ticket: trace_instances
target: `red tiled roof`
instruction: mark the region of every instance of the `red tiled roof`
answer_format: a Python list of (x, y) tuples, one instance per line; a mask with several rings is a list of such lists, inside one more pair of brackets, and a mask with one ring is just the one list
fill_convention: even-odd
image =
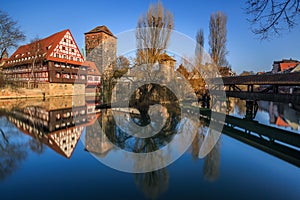
[(86, 34), (94, 33), (103, 32), (107, 34), (116, 38), (112, 33), (106, 26), (102, 25), (103, 26), (98, 26), (90, 31), (85, 33)]
[(298, 62), (290, 62), (288, 63), (280, 63), (280, 70), (283, 71), (287, 70), (294, 67), (298, 64), (300, 63)]
[(159, 60), (162, 61), (176, 61), (176, 60), (167, 54), (166, 53), (162, 53), (161, 55), (160, 53)]
[[(40, 54), (39, 59), (43, 59), (55, 61), (68, 63), (72, 64), (81, 65), (81, 62), (60, 58), (52, 57), (50, 57), (51, 52), (53, 52), (55, 48), (59, 43), (68, 31), (71, 35), (73, 37), (69, 29), (65, 30), (61, 31), (54, 34), (48, 37), (34, 42), (26, 45), (20, 46), (8, 60), (9, 61), (18, 60), (23, 58), (24, 60), (19, 62), (17, 62), (17, 64), (24, 64), (31, 63), (33, 59), (28, 59), (28, 57), (33, 56), (37, 53), (39, 56)], [(6, 67), (16, 65), (16, 63), (11, 63), (6, 62), (5, 68)], [(36, 53), (38, 47), (39, 51), (37, 52)], [(75, 44), (77, 47), (76, 43)]]
[(81, 65), (83, 66), (87, 66), (88, 68), (88, 75), (98, 75), (100, 76), (101, 74), (96, 66), (94, 62), (90, 61), (83, 61), (85, 62)]

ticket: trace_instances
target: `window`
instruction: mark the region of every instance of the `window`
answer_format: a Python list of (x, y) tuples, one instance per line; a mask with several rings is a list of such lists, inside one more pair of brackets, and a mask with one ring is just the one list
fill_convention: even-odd
[(67, 40), (65, 39), (62, 41), (67, 42)]
[[(63, 78), (69, 79), (70, 77), (70, 75), (68, 74), (63, 74)], [(65, 87), (66, 87), (66, 86), (65, 85)]]
[(71, 49), (71, 52), (74, 53), (76, 51), (73, 49)]
[(66, 50), (66, 49), (63, 45), (62, 50)]
[(56, 118), (58, 121), (61, 117), (59, 113), (57, 115), (56, 113)]

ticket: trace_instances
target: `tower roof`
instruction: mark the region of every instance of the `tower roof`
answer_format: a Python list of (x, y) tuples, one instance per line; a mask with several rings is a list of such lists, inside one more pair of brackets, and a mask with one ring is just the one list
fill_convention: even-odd
[(98, 26), (91, 30), (91, 31), (84, 33), (86, 34), (97, 33), (102, 32), (106, 33), (106, 34), (116, 38), (108, 28), (104, 25), (100, 26)]

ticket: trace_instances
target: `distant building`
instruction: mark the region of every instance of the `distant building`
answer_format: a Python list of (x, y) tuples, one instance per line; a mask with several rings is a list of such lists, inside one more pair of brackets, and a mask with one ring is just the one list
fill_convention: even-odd
[(171, 81), (172, 75), (174, 75), (174, 71), (176, 60), (167, 54), (165, 53), (161, 53), (163, 54), (160, 54), (158, 61), (162, 68), (162, 72), (165, 76), (165, 78), (167, 81)]
[(75, 91), (78, 93), (85, 93), (85, 85), (87, 81), (87, 67), (82, 66), (84, 59), (69, 29), (51, 35), (51, 36), (26, 45), (20, 46), (6, 62), (3, 67), (3, 72), (6, 80), (14, 82), (20, 85), (40, 88), (44, 91), (46, 95), (70, 95)]
[(8, 59), (8, 54), (6, 50), (3, 52), (3, 53), (2, 57), (0, 61), (0, 69), (3, 65), (4, 67), (4, 65)]
[(294, 68), (299, 64), (300, 64), (300, 61), (291, 59), (287, 60), (289, 59), (284, 59), (280, 61), (275, 61), (273, 62), (273, 66), (272, 73), (282, 73), (286, 71), (292, 70)]
[(231, 76), (237, 75), (233, 72), (232, 72), (231, 68), (227, 67), (218, 67), (219, 72), (222, 77)]
[(294, 67), (291, 71), (292, 73), (295, 72), (300, 72), (300, 64), (298, 64), (298, 65)]
[(89, 87), (94, 87), (99, 85), (101, 81), (101, 75), (99, 71), (94, 62), (89, 61), (85, 61), (83, 64), (83, 66), (87, 66), (88, 67), (87, 70), (87, 81), (86, 86)]

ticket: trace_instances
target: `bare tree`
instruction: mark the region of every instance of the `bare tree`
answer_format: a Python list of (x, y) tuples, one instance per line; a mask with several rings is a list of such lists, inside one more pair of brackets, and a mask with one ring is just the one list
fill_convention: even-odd
[(203, 29), (199, 29), (196, 35), (196, 38), (197, 44), (195, 52), (196, 56), (196, 64), (201, 64), (203, 59), (202, 60), (203, 56), (204, 40), (204, 34)]
[(138, 52), (137, 53), (137, 64), (145, 64), (149, 63), (152, 64), (158, 61), (160, 55), (166, 48), (168, 44), (170, 38), (171, 32), (174, 27), (173, 15), (167, 10), (165, 10), (160, 1), (154, 5), (150, 5), (146, 14), (141, 16), (138, 21), (136, 33), (137, 45)]
[(117, 57), (115, 67), (116, 69), (129, 68), (130, 64), (130, 62), (126, 57), (121, 55), (122, 56), (119, 56)]
[(213, 61), (217, 66), (226, 66), (228, 65), (228, 61), (226, 60), (226, 56), (228, 52), (226, 48), (227, 36), (227, 30), (226, 26), (227, 22), (227, 17), (224, 13), (217, 11), (219, 12), (211, 14), (210, 19), (209, 29), (210, 29), (209, 41), (210, 49), (210, 54)]
[(42, 56), (41, 54), (43, 53), (42, 44), (41, 44), (39, 36), (35, 36), (30, 42), (30, 45), (28, 46), (28, 50), (33, 58), (30, 65), (31, 65), (31, 72), (30, 76), (28, 80), (28, 86), (29, 88), (30, 82), (33, 82), (34, 86), (36, 83), (36, 78), (35, 73), (37, 66), (37, 65), (42, 64)]
[(1, 60), (6, 49), (7, 50), (8, 50), (13, 47), (17, 47), (17, 46), (19, 42), (24, 40), (25, 39), (25, 35), (23, 33), (17, 25), (17, 22), (13, 20), (4, 12), (0, 10), (0, 60)]
[(250, 16), (248, 20), (252, 25), (252, 29), (253, 33), (258, 35), (262, 39), (267, 39), (273, 35), (280, 35), (280, 32), (284, 30), (290, 30), (296, 26), (299, 18), (300, 12), (299, 3), (300, 5), (300, 0), (246, 0), (246, 13)]

